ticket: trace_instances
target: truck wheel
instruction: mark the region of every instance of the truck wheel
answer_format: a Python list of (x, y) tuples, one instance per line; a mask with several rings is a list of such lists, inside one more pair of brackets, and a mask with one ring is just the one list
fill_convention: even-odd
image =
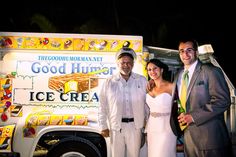
[(91, 142), (90, 141), (83, 138), (75, 137), (77, 138), (73, 138), (65, 139), (61, 140), (60, 142), (55, 145), (48, 151), (47, 156), (48, 157), (102, 157), (100, 152), (96, 146)]

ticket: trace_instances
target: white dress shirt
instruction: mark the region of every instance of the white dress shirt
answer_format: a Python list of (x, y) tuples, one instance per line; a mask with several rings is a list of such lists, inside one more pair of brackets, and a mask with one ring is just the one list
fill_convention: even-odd
[(146, 92), (146, 87), (147, 81), (145, 77), (139, 74), (131, 73), (131, 75), (127, 82), (124, 80), (120, 74), (113, 75), (104, 82), (101, 90), (99, 96), (99, 100), (100, 102), (98, 118), (99, 125), (101, 130), (108, 129), (109, 125), (111, 130), (121, 130), (121, 118), (134, 118), (135, 127), (140, 128), (144, 127), (145, 112)]

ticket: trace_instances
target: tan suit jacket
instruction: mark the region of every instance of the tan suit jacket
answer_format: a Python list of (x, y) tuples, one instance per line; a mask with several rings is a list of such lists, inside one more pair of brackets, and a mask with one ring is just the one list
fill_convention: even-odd
[[(188, 126), (189, 131), (193, 141), (199, 150), (205, 150), (222, 148), (230, 144), (230, 140), (227, 128), (225, 123), (224, 116), (224, 112), (229, 108), (231, 104), (230, 95), (229, 89), (225, 79), (223, 73), (220, 68), (216, 67), (211, 64), (204, 64), (199, 61), (196, 67), (192, 77), (189, 84), (187, 94), (186, 111), (192, 115), (194, 122)], [(177, 105), (176, 100), (178, 97), (177, 86), (174, 91), (175, 95), (173, 98), (173, 102), (171, 118), (171, 126), (173, 131), (176, 135), (181, 136), (182, 132), (180, 131), (177, 119)], [(175, 85), (180, 72), (176, 76)]]

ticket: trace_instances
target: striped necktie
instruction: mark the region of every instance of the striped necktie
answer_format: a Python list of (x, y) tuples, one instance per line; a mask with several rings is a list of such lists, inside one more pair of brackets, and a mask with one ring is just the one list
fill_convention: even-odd
[[(181, 88), (180, 99), (181, 105), (185, 111), (186, 113), (186, 108), (187, 92), (188, 84), (189, 80), (189, 76), (188, 75), (189, 71), (187, 70), (185, 71), (184, 71), (182, 79)], [(180, 125), (181, 130), (184, 130), (186, 127), (186, 125)]]

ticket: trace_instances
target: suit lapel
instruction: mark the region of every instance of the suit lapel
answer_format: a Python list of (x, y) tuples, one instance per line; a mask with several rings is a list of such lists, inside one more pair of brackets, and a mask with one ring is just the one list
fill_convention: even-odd
[(198, 60), (198, 64), (197, 64), (192, 76), (191, 81), (190, 79), (190, 83), (187, 90), (187, 97), (186, 108), (188, 111), (189, 108), (189, 104), (188, 102), (189, 98), (188, 100), (191, 91), (193, 87), (195, 82), (199, 75), (201, 71), (201, 67), (202, 63), (199, 61)]

